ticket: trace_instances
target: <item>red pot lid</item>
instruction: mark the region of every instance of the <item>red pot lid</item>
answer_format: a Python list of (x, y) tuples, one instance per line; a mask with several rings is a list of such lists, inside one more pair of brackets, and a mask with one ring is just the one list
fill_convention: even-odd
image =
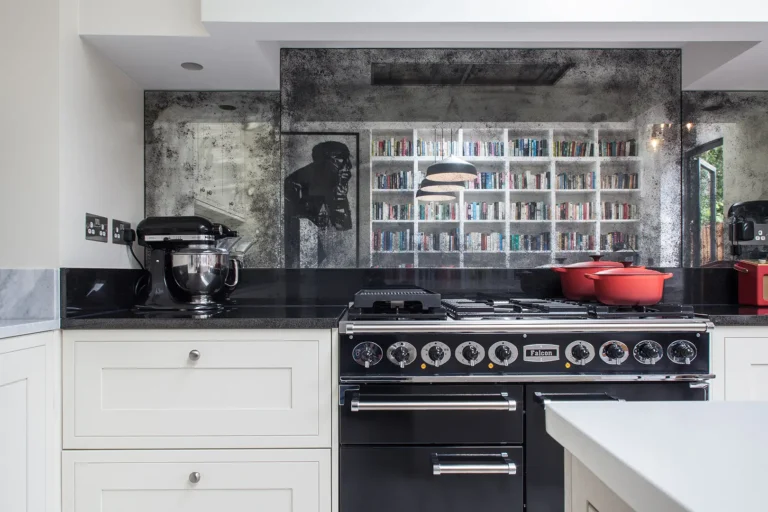
[(625, 276), (633, 276), (656, 275), (666, 275), (663, 273), (640, 266), (638, 267), (613, 268), (596, 272), (595, 275), (606, 276), (616, 275)]
[(609, 261), (600, 261), (601, 255), (591, 255), (592, 261), (575, 263), (563, 267), (566, 268), (619, 268), (623, 267), (623, 264), (619, 262)]

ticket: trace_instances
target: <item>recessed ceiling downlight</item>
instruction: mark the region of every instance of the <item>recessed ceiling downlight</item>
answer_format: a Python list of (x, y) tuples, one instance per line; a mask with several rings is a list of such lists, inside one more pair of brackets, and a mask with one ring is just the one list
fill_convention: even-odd
[(193, 62), (185, 62), (181, 64), (181, 67), (185, 69), (185, 70), (198, 71), (203, 69), (204, 68), (201, 64)]

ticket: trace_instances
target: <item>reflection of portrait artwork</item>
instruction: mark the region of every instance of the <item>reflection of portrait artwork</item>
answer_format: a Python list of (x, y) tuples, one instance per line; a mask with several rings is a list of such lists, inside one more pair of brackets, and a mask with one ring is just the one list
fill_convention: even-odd
[(285, 263), (288, 268), (310, 268), (355, 267), (357, 263), (357, 169), (358, 134), (320, 133), (283, 133), (282, 138), (282, 154), (285, 242)]
[(289, 175), (285, 180), (285, 215), (308, 219), (321, 229), (330, 228), (342, 231), (350, 230), (352, 226), (350, 204), (347, 196), (349, 191), (349, 182), (352, 176), (352, 167), (349, 148), (343, 142), (327, 141), (314, 146), (312, 150), (312, 162)]

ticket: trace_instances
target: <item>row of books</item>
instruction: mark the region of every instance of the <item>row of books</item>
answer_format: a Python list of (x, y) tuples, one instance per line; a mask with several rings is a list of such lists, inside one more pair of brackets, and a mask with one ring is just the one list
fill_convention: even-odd
[(391, 138), (388, 139), (372, 141), (372, 156), (413, 156), (413, 147), (411, 139), (404, 138), (400, 139)]
[(545, 232), (540, 234), (510, 234), (510, 251), (546, 251), (550, 250), (550, 232)]
[(561, 157), (579, 157), (594, 156), (594, 143), (586, 141), (563, 141), (554, 141), (554, 155)]
[(556, 181), (557, 185), (557, 189), (564, 190), (592, 190), (596, 188), (596, 172), (592, 171), (584, 174), (569, 174), (563, 173), (557, 174)]
[(500, 172), (497, 173), (493, 172), (480, 172), (475, 181), (466, 182), (466, 188), (469, 189), (502, 190), (505, 188), (505, 174)]
[(549, 205), (543, 202), (518, 202), (510, 204), (510, 218), (513, 220), (547, 220), (551, 219), (551, 209)]
[(466, 220), (503, 220), (505, 217), (505, 204), (502, 202), (494, 202), (490, 203), (484, 202), (469, 202), (465, 204)]
[(600, 241), (601, 250), (609, 251), (620, 250), (637, 250), (638, 246), (638, 237), (637, 235), (620, 232), (610, 232), (602, 235), (601, 234)]
[(410, 220), (414, 218), (414, 206), (411, 204), (391, 204), (384, 202), (374, 202), (372, 205), (372, 216), (373, 220)]
[(638, 147), (635, 139), (631, 139), (626, 141), (611, 141), (599, 140), (598, 143), (600, 156), (638, 156)]
[(637, 205), (617, 202), (602, 202), (602, 218), (605, 220), (624, 220), (637, 219), (639, 216), (639, 209)]
[(463, 156), (504, 156), (504, 146), (503, 142), (497, 141), (483, 142), (469, 141), (463, 143)]
[(476, 252), (504, 252), (504, 235), (500, 233), (488, 233), (472, 232), (465, 234), (465, 251)]
[(376, 173), (374, 178), (373, 185), (374, 189), (381, 190), (410, 190), (414, 188), (414, 180), (412, 171), (398, 171), (400, 172), (388, 173)]
[(447, 232), (433, 233), (417, 233), (415, 244), (418, 251), (459, 251), (459, 229), (454, 229)]
[(557, 250), (564, 251), (580, 251), (595, 250), (595, 236), (591, 234), (584, 234), (576, 232), (557, 233)]
[(430, 141), (422, 139), (417, 139), (416, 151), (418, 156), (447, 156), (456, 154), (458, 143), (455, 141), (447, 141), (443, 140), (439, 141)]
[(459, 207), (458, 203), (433, 203), (419, 204), (418, 220), (459, 220)]
[(591, 202), (579, 203), (564, 202), (557, 205), (557, 220), (590, 220), (594, 219), (594, 206)]
[(412, 231), (409, 229), (401, 231), (385, 231), (377, 230), (372, 233), (372, 246), (374, 251), (387, 252), (396, 252), (413, 251)]
[(532, 157), (539, 156), (548, 156), (548, 141), (545, 139), (536, 139), (521, 138), (517, 139), (509, 139), (510, 156), (517, 156)]
[(525, 171), (522, 173), (511, 175), (511, 188), (518, 190), (546, 190), (551, 188), (550, 177), (550, 173), (548, 172), (535, 173), (531, 171)]
[(619, 174), (605, 175), (601, 176), (601, 188), (606, 189), (638, 189), (638, 173), (617, 173)]

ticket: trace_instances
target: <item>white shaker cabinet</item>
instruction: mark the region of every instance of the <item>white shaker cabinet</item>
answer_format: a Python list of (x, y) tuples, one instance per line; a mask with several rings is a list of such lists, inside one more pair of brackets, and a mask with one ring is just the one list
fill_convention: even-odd
[(565, 483), (566, 495), (565, 512), (635, 512), (632, 508), (625, 502), (582, 463), (565, 450)]
[(276, 512), (330, 512), (331, 502), (330, 450), (215, 450), (178, 451), (65, 451), (64, 456), (64, 479), (63, 512), (208, 512), (212, 511), (243, 512), (263, 511)]
[(0, 512), (53, 512), (59, 510), (59, 434), (60, 430), (59, 409), (58, 359), (59, 339), (58, 331), (0, 339)]
[[(719, 327), (715, 328), (715, 346), (721, 343), (724, 354), (722, 367), (724, 392), (724, 399), (730, 401), (768, 401), (768, 326), (732, 327)], [(716, 376), (720, 379), (721, 375)]]

